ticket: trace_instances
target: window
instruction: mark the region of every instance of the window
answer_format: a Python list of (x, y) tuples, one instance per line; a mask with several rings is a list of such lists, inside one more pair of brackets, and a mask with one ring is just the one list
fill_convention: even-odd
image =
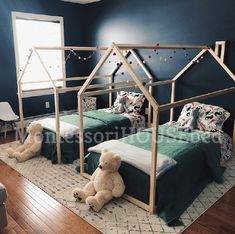
[[(20, 73), (24, 67), (27, 60), (29, 54), (29, 50), (34, 46), (57, 46), (59, 47), (64, 46), (63, 21), (63, 17), (40, 15), (31, 14), (16, 12), (12, 12), (12, 16), (15, 48), (16, 61), (17, 77), (19, 77)], [(45, 81), (43, 82), (39, 83), (26, 84), (22, 84), (22, 90), (24, 91), (44, 89), (51, 88), (52, 84), (49, 82), (45, 82), (49, 78), (38, 59), (34, 52), (23, 78), (23, 81), (29, 82), (37, 80), (37, 81)], [(38, 50), (39, 54), (48, 70), (54, 80), (64, 78), (65, 76), (65, 70), (63, 62), (64, 60), (64, 52), (61, 50)], [(55, 81), (56, 86), (64, 86), (64, 81)]]

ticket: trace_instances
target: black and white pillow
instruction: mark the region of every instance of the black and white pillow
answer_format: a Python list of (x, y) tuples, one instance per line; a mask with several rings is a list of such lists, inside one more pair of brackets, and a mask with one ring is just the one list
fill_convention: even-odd
[(128, 92), (126, 103), (127, 112), (129, 113), (133, 113), (138, 114), (141, 112), (141, 109), (145, 100), (145, 98), (144, 94), (132, 92)]
[[(117, 97), (114, 103), (114, 105), (113, 109), (120, 109), (121, 105), (123, 105), (123, 98), (125, 98), (125, 100), (124, 109), (126, 113), (132, 113), (139, 114), (141, 111), (141, 109), (145, 99), (145, 97), (143, 94), (139, 93), (131, 92), (126, 92), (122, 91), (118, 93), (117, 92)], [(119, 101), (121, 100), (122, 102)]]
[(192, 103), (185, 104), (183, 108), (177, 121), (178, 126), (182, 127), (186, 125), (191, 119), (193, 115), (194, 110), (199, 107), (200, 103), (196, 102), (192, 102)]
[(177, 121), (178, 126), (183, 126), (187, 124), (190, 120), (190, 118), (192, 118), (194, 110), (198, 109), (199, 110), (199, 114), (196, 121), (196, 128), (203, 131), (208, 131), (213, 132), (222, 130), (222, 127), (225, 121), (229, 118), (230, 114), (230, 113), (221, 107), (212, 105), (209, 105), (197, 102), (193, 102), (185, 105), (184, 106), (179, 117)]
[(221, 153), (221, 163), (223, 163), (229, 159), (233, 154), (232, 145), (232, 138), (226, 133), (222, 131), (217, 131), (212, 133), (215, 140), (219, 143), (220, 143)]

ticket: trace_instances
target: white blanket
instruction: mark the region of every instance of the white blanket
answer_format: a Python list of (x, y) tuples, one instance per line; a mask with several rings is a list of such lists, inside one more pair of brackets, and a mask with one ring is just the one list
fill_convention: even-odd
[[(130, 145), (117, 140), (109, 140), (111, 141), (106, 141), (88, 149), (89, 152), (93, 152), (100, 153), (104, 149), (106, 149), (110, 151), (119, 155), (122, 159), (122, 161), (126, 162), (129, 164), (150, 175), (151, 163), (151, 151), (148, 151), (144, 149), (136, 147), (137, 146)], [(157, 175), (155, 176), (158, 176), (170, 168), (177, 164), (177, 162), (173, 159), (165, 155), (158, 153), (157, 162)]]
[[(79, 133), (79, 129), (78, 126), (73, 125), (62, 121), (60, 121), (60, 136), (64, 138), (68, 138), (73, 136)], [(41, 123), (43, 127), (44, 128), (51, 131), (56, 132), (56, 122), (55, 118), (46, 118), (42, 119), (36, 121), (40, 123)]]

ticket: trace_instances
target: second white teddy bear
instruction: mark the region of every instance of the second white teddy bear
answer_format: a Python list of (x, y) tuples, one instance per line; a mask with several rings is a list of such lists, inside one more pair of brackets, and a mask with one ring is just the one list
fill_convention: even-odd
[(42, 143), (42, 132), (43, 128), (41, 124), (36, 122), (31, 122), (28, 128), (28, 133), (29, 133), (23, 145), (20, 146), (15, 149), (9, 148), (6, 150), (10, 158), (15, 158), (18, 160), (16, 161), (22, 162), (27, 160), (33, 157), (41, 155), (40, 154)]
[(73, 191), (73, 195), (77, 200), (81, 202), (85, 202), (92, 209), (97, 212), (100, 211), (103, 206), (110, 201), (113, 197), (117, 198), (122, 196), (125, 190), (125, 186), (123, 180), (118, 171), (121, 164), (121, 160), (120, 156), (108, 151), (109, 150), (104, 149), (101, 154), (99, 166), (92, 175), (89, 183), (85, 185), (84, 189), (76, 189)]

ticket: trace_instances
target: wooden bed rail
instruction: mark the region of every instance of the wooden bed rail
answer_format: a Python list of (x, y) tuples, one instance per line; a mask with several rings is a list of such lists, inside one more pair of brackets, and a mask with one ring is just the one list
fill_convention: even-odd
[(227, 88), (220, 90), (216, 91), (205, 94), (200, 95), (185, 99), (181, 100), (175, 102), (162, 105), (160, 105), (160, 111), (169, 110), (169, 109), (184, 105), (185, 104), (192, 102), (199, 101), (205, 99), (211, 98), (213, 97), (222, 95), (230, 93), (235, 92), (235, 87), (229, 87), (231, 88)]
[[(118, 88), (113, 88), (111, 91), (110, 89), (100, 90), (88, 92), (85, 92), (84, 91), (83, 96), (93, 96), (106, 94), (115, 92), (124, 91), (135, 89), (139, 89), (139, 87), (137, 85), (133, 85), (131, 86), (122, 87)], [(171, 80), (166, 80), (164, 81), (159, 81), (151, 83), (146, 83), (143, 81), (144, 88), (145, 87), (151, 87), (165, 85), (170, 84), (175, 82)], [(118, 83), (127, 84), (131, 84), (135, 83), (134, 81), (128, 82), (115, 82), (110, 85), (114, 86), (120, 84)], [(104, 84), (103, 87), (108, 86), (108, 84)], [(90, 86), (89, 85), (87, 89), (89, 89)]]
[[(63, 81), (67, 81), (65, 82), (72, 81), (82, 81), (87, 79), (88, 77), (89, 76), (84, 76), (82, 77), (72, 77), (57, 79), (53, 79), (54, 82)], [(47, 83), (51, 81), (49, 80), (44, 80), (40, 81), (21, 81), (21, 84), (27, 84), (42, 83)], [(100, 76), (95, 76), (94, 79), (103, 78), (109, 78), (112, 76), (110, 75), (98, 75)]]
[(138, 49), (194, 49), (192, 50), (199, 49), (207, 49), (210, 47), (206, 45), (171, 45), (155, 44), (151, 45), (145, 44), (116, 44), (117, 47), (121, 50)]
[(56, 47), (43, 47), (37, 46), (32, 48), (35, 48), (33, 49), (40, 50), (63, 50), (70, 51), (68, 50), (84, 51), (102, 51), (102, 50), (104, 51), (108, 49), (108, 47), (82, 47), (72, 46)]

